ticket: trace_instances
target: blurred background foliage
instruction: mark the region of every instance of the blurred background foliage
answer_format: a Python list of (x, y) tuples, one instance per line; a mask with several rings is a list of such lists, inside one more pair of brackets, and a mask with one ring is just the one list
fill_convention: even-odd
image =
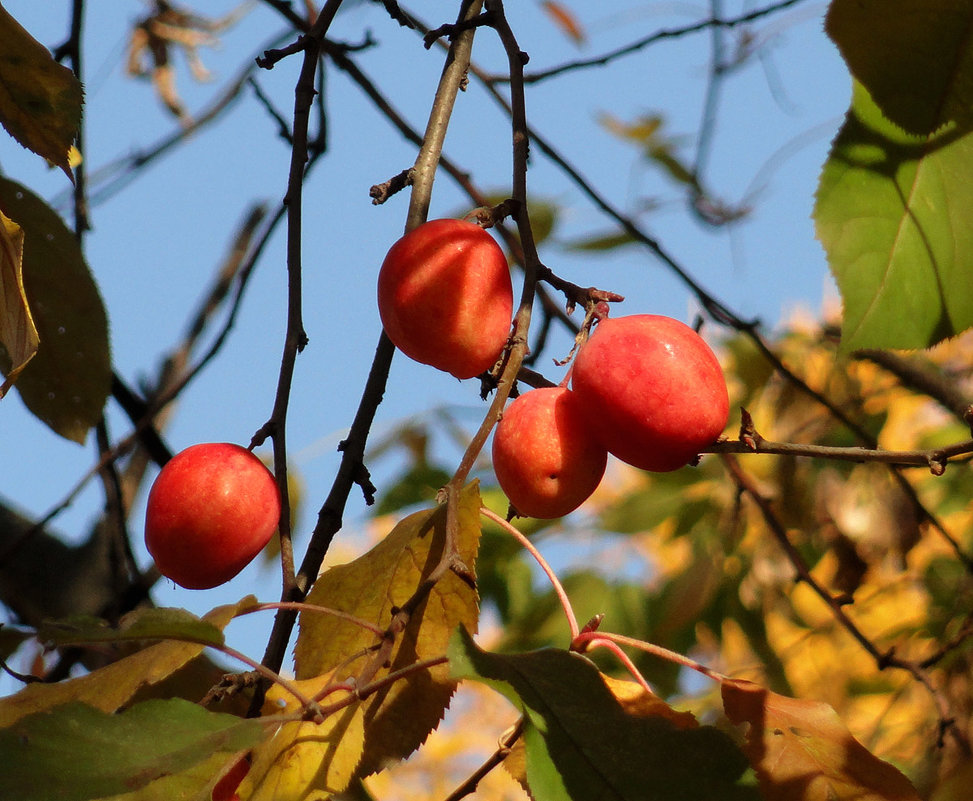
[[(904, 771), (926, 797), (938, 786), (937, 799), (960, 799), (943, 780), (969, 759), (943, 731), (936, 699), (909, 671), (886, 665), (857, 640), (799, 574), (762, 512), (723, 461), (734, 459), (771, 505), (774, 517), (819, 585), (827, 591), (880, 656), (890, 654), (922, 668), (948, 703), (959, 729), (973, 734), (973, 575), (968, 555), (973, 547), (970, 467), (965, 458), (936, 476), (929, 468), (903, 468), (791, 456), (707, 454), (697, 467), (651, 475), (612, 461), (602, 486), (578, 514), (562, 522), (515, 521), (556, 568), (581, 622), (604, 614), (601, 628), (666, 647), (734, 677), (752, 680), (782, 694), (828, 702), (867, 748)], [(969, 398), (973, 385), (969, 361), (973, 338), (969, 333), (920, 355), (898, 355), (883, 368), (861, 354), (838, 357), (834, 326), (801, 312), (784, 326), (771, 346), (802, 382), (827, 398), (885, 450), (931, 449), (969, 437), (968, 426), (937, 397), (909, 386), (918, 370)], [(560, 605), (528, 555), (497, 526), (485, 524), (477, 567), (489, 647), (508, 652), (567, 645), (571, 637)], [(719, 349), (731, 389), (731, 407), (750, 411), (757, 431), (770, 441), (823, 445), (861, 445), (860, 437), (795, 383), (781, 378), (743, 334), (722, 339)], [(410, 797), (435, 797), (445, 752), (495, 748), (501, 725), (480, 744), (478, 732), (503, 718), (503, 700), (493, 707), (480, 695), (457, 702), (449, 725), (433, 736), (437, 746), (417, 754), (418, 763), (401, 768), (418, 789)], [(428, 502), (441, 467), (429, 464), (424, 446), (433, 438), (452, 435), (453, 422), (433, 411), (425, 420), (412, 419), (391, 439), (405, 444), (411, 459), (385, 497), (373, 526), (377, 536), (388, 530), (393, 498), (403, 509)], [(719, 687), (687, 670), (637, 651), (629, 654), (659, 694), (710, 723), (722, 716)], [(502, 514), (507, 506), (485, 462), (479, 471), (485, 503)], [(593, 654), (601, 669), (622, 677), (626, 672), (610, 654)], [(517, 797), (518, 789), (497, 779), (483, 797)], [(397, 768), (377, 783), (397, 781)]]

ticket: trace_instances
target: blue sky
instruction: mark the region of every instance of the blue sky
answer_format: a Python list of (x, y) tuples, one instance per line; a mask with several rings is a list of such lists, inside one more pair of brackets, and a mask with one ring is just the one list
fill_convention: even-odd
[[(805, 2), (751, 29), (763, 46), (761, 55), (730, 75), (723, 86), (707, 182), (720, 199), (753, 204), (751, 216), (730, 228), (710, 229), (688, 215), (680, 189), (597, 123), (603, 112), (624, 120), (658, 112), (687, 157), (693, 152), (706, 83), (710, 36), (705, 32), (664, 42), (600, 68), (574, 72), (528, 87), (529, 122), (616, 205), (633, 214), (647, 197), (657, 206), (640, 221), (710, 292), (745, 317), (759, 317), (771, 327), (797, 305), (817, 310), (830, 283), (810, 217), (818, 171), (847, 106), (851, 84), (836, 50), (823, 34), (824, 3)], [(262, 199), (274, 210), (285, 190), (289, 150), (250, 91), (228, 113), (92, 210), (93, 229), (85, 241), (87, 257), (109, 310), (115, 368), (134, 386), (155, 369), (162, 354), (177, 340), (249, 204)], [(309, 532), (339, 462), (335, 447), (352, 419), (380, 330), (374, 295), (375, 275), (387, 248), (403, 231), (406, 194), (373, 207), (367, 189), (411, 165), (416, 153), (339, 71), (328, 68), (329, 151), (306, 183), (304, 232), (305, 324), (311, 342), (298, 361), (289, 414), (288, 450), (305, 487), (297, 539)], [(281, 226), (259, 266), (230, 339), (218, 358), (181, 398), (165, 437), (175, 451), (201, 440), (247, 443), (272, 408), (283, 338), (285, 306), (284, 230)], [(154, 144), (176, 128), (147, 83), (124, 76), (124, 58), (131, 25), (149, 5), (130, 1), (88, 4), (85, 39), (87, 163), (90, 170)], [(606, 256), (570, 252), (563, 244), (613, 228), (552, 163), (534, 150), (528, 177), (530, 195), (560, 204), (561, 221), (540, 255), (563, 278), (616, 291), (628, 298), (617, 313), (661, 312), (690, 322), (696, 310), (691, 296), (646, 250), (629, 247)], [(508, 3), (507, 13), (533, 70), (605, 52), (662, 28), (678, 27), (706, 15), (709, 4), (621, 1), (596, 4), (565, 0), (589, 36), (578, 47), (554, 27), (537, 2)], [(62, 499), (93, 461), (93, 439), (83, 447), (59, 439), (30, 416), (14, 392), (0, 403), (0, 494), (30, 514), (41, 515)], [(380, 5), (358, 1), (338, 15), (332, 38), (358, 44), (369, 32), (379, 45), (353, 56), (415, 128), (422, 130), (442, 64), (441, 50), (425, 51), (413, 33), (388, 22)], [(483, 189), (504, 193), (511, 182), (509, 123), (474, 82), (459, 99), (444, 151)], [(374, 432), (376, 439), (409, 417), (446, 405), (463, 425), (476, 426), (484, 409), (475, 386), (398, 356)], [(204, 107), (283, 25), (277, 14), (258, 2), (244, 20), (199, 54), (214, 76), (207, 85), (193, 82), (181, 56), (175, 59), (178, 87), (191, 113)], [(203, 611), (251, 592), (271, 601), (280, 592), (273, 570), (255, 565), (225, 587), (196, 594), (161, 583), (153, 593), (158, 603)], [(51, 200), (65, 193), (66, 180), (0, 133), (0, 168)], [(70, 3), (9, 0), (3, 6), (42, 42), (53, 46), (65, 39)], [(289, 119), (300, 58), (290, 58), (258, 76), (261, 88)], [(71, 540), (81, 538), (102, 504), (94, 482), (54, 524)], [(431, 216), (453, 216), (472, 205), (443, 174), (436, 181)], [(503, 72), (506, 58), (489, 30), (477, 35), (474, 57), (489, 72)], [(455, 2), (422, 3), (422, 16), (437, 24), (454, 16)], [(347, 519), (352, 530), (366, 512), (360, 496), (352, 495)], [(235, 3), (212, 0), (197, 9), (218, 17)], [(393, 458), (371, 465), (379, 482), (398, 466)], [(562, 333), (552, 341), (550, 357), (566, 355), (570, 340)], [(261, 624), (250, 619), (244, 642), (259, 643)], [(126, 421), (110, 407), (113, 434), (125, 435)], [(131, 520), (139, 549), (142, 499)], [(755, 5), (725, 2), (726, 17)], [(545, 373), (556, 380), (562, 373), (546, 359)]]

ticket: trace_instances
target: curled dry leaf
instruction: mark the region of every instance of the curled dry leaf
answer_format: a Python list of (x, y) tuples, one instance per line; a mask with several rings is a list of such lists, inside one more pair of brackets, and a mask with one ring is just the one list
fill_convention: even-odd
[(0, 347), (5, 348), (10, 364), (5, 380), (0, 387), (0, 399), (4, 396), (28, 362), (38, 352), (39, 336), (30, 311), (24, 288), (22, 273), (24, 232), (20, 226), (0, 212)]

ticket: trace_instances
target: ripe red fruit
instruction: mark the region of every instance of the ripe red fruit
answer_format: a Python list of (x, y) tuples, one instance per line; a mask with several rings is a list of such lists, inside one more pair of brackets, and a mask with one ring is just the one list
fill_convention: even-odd
[(240, 797), (236, 791), (242, 781), (250, 771), (250, 760), (245, 756), (234, 763), (227, 772), (222, 776), (214, 787), (211, 795), (212, 801), (240, 801)]
[(424, 223), (402, 237), (388, 251), (378, 277), (378, 306), (385, 331), (394, 344), (412, 359), (448, 372), (461, 379), (475, 376), (491, 368), (499, 356), (508, 338), (513, 310), (513, 294), (508, 265), (503, 252), (489, 233), (473, 223), (452, 219), (440, 219)]
[(661, 472), (674, 470), (693, 461), (700, 449), (717, 440), (727, 423), (729, 410), (727, 390), (722, 370), (712, 350), (694, 330), (675, 319), (654, 315), (635, 315), (599, 321), (592, 335), (576, 356), (572, 372), (572, 386), (595, 434), (611, 454), (636, 467)]
[(519, 514), (544, 519), (560, 517), (574, 510), (589, 497), (599, 484), (606, 468), (607, 454), (605, 448), (590, 435), (585, 415), (578, 405), (573, 392), (563, 387), (535, 389), (519, 397), (508, 406), (495, 430), (492, 451), (494, 468), (499, 484)]
[(280, 495), (273, 475), (256, 456), (240, 446), (226, 443), (208, 443), (191, 446), (173, 457), (162, 469), (151, 488), (146, 509), (145, 542), (161, 573), (182, 586), (191, 589), (207, 589), (224, 583), (241, 571), (265, 546), (278, 526), (281, 509)]

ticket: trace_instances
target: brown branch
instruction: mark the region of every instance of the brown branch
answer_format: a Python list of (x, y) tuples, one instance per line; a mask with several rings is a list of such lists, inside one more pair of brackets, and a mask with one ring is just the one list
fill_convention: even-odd
[[(286, 601), (300, 601), (305, 597), (318, 573), (323, 559), (334, 536), (341, 527), (344, 508), (352, 487), (368, 478), (363, 462), (365, 445), (374, 415), (383, 395), (395, 347), (383, 332), (380, 338), (361, 400), (348, 437), (341, 445), (342, 459), (329, 495), (319, 513), (309, 546)], [(441, 159), (441, 152), (449, 117), (468, 64), (472, 35), (462, 35), (452, 44), (430, 113), (425, 136), (420, 139), (420, 149), (412, 171), (413, 181), (406, 230), (411, 230), (426, 219), (435, 173)], [(296, 618), (294, 610), (282, 610), (276, 618), (264, 659), (265, 665), (281, 664)], [(398, 632), (405, 628), (412, 610), (405, 607), (395, 616), (374, 658), (369, 662), (358, 679), (368, 681), (381, 668)], [(346, 64), (351, 64), (345, 53), (328, 49), (329, 56)], [(479, 10), (479, 2), (472, 2), (463, 13), (476, 14)], [(262, 694), (258, 689), (252, 709), (258, 710)]]
[(750, 453), (808, 457), (841, 461), (878, 463), (901, 467), (908, 466), (921, 466), (929, 468), (934, 475), (942, 475), (950, 458), (973, 454), (973, 438), (941, 448), (894, 451), (860, 446), (825, 446), (812, 444), (784, 443), (767, 440), (757, 432), (747, 409), (741, 409), (742, 421), (739, 441), (719, 441), (705, 448), (700, 452), (727, 454)]
[[(287, 211), (287, 320), (276, 395), (270, 418), (253, 436), (250, 447), (256, 447), (269, 436), (273, 440), (274, 472), (282, 500), (279, 532), (282, 575), (281, 602), (303, 600), (295, 573), (287, 473), (286, 422), (290, 393), (297, 356), (307, 343), (302, 314), (302, 211), (303, 185), (309, 161), (308, 135), (311, 109), (316, 95), (315, 76), (320, 58), (321, 43), (343, 0), (328, 0), (302, 41), (304, 45), (304, 59), (295, 89), (293, 139), (287, 189), (284, 200)], [(275, 672), (280, 670), (291, 629), (294, 612), (281, 610), (278, 614), (265, 651), (263, 664)], [(255, 693), (249, 712), (254, 716), (258, 714), (264, 698), (266, 685), (262, 682)], [(315, 156), (323, 152), (316, 149)]]

